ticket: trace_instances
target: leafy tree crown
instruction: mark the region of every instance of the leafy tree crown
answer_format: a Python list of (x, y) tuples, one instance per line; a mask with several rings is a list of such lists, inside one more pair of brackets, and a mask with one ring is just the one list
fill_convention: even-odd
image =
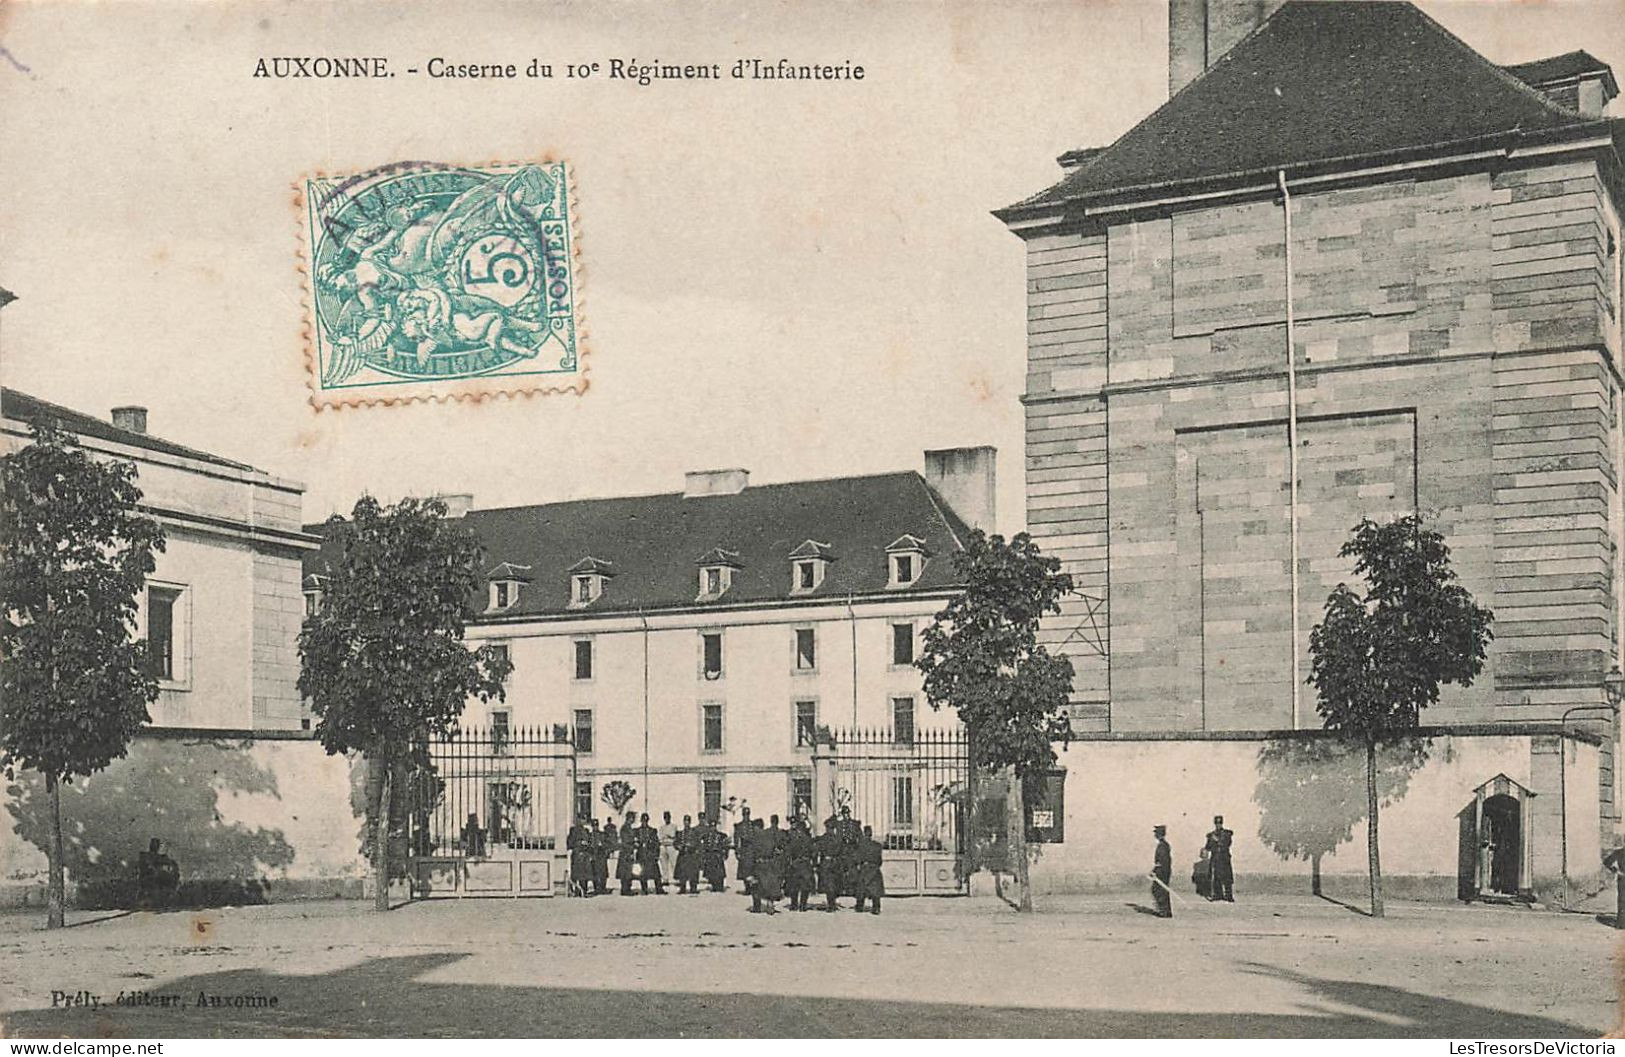
[(134, 639), (139, 597), (165, 543), (162, 527), (137, 511), (141, 496), (134, 464), (94, 458), (51, 424), (36, 425), (31, 443), (0, 458), (0, 542), (6, 556), (0, 592), (0, 757), (9, 775), (19, 765), (60, 781), (91, 774), (123, 755), (138, 728), (149, 720), (147, 707), (158, 695), (158, 684), (148, 671), (146, 643)]
[(1418, 727), (1421, 710), (1437, 702), (1442, 684), (1470, 685), (1482, 669), (1492, 635), (1493, 612), (1477, 605), (1452, 568), (1449, 549), (1442, 536), (1413, 514), (1383, 524), (1363, 518), (1339, 553), (1355, 559), (1354, 572), (1366, 582), (1363, 593), (1341, 582), (1326, 600), (1323, 621), (1311, 630), (1309, 682), (1318, 692), (1317, 708), (1327, 727), (1370, 741), (1387, 740)]
[(298, 641), (302, 664), (299, 686), (318, 718), (316, 732), (329, 753), (358, 750), (385, 761), (421, 756), (429, 734), (451, 735), (469, 698), (501, 700), (512, 663), (489, 645), (472, 651), (462, 643), (479, 578), (483, 552), (473, 533), (448, 519), (441, 500), (408, 498), (390, 507), (363, 496), (347, 519), (334, 516), (325, 526), (329, 559), (321, 609), (306, 621)]
[(967, 728), (975, 765), (992, 769), (1010, 766), (1029, 783), (1055, 763), (1052, 741), (1066, 728), (1063, 710), (1071, 694), (1073, 670), (1069, 658), (1052, 655), (1036, 640), (1042, 617), (1060, 612), (1060, 600), (1074, 589), (1070, 575), (1062, 572), (1059, 560), (1045, 554), (1026, 532), (1009, 539), (973, 531), (963, 550), (954, 556), (955, 570), (964, 587), (924, 632), (922, 653), (916, 665), (923, 674), (924, 692), (934, 709), (951, 704)]

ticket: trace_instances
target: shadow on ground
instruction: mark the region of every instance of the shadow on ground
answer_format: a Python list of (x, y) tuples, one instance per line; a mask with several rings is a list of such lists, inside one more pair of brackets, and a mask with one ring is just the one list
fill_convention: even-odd
[[(158, 985), (152, 992), (180, 996), (183, 1008), (27, 1009), (4, 1015), (4, 1030), (11, 1037), (377, 1037), (623, 1037), (949, 1037), (1405, 1037), (1542, 1038), (1595, 1035), (1581, 1026), (1407, 991), (1401, 988), (1322, 979), (1265, 965), (1248, 965), (1247, 971), (1289, 982), (1302, 990), (1301, 1011), (1288, 1013), (1175, 1013), (1123, 1010), (1065, 1010), (769, 995), (747, 995), (423, 982), (420, 977), (467, 957), (454, 952), (371, 959), (336, 972), (316, 975), (283, 975), (256, 969), (201, 974)], [(198, 995), (274, 997), (275, 1008), (198, 1008)]]

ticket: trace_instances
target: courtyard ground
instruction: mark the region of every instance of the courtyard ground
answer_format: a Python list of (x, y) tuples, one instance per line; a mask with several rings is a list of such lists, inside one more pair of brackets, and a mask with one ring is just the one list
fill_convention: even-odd
[[(1385, 920), (1371, 920), (1346, 905), (1307, 897), (1222, 905), (1183, 899), (1170, 922), (1145, 913), (1145, 896), (1049, 897), (1029, 917), (984, 898), (891, 900), (880, 917), (850, 913), (751, 915), (738, 895), (446, 901), (407, 905), (382, 915), (351, 901), (162, 913), (74, 913), (67, 930), (45, 932), (40, 910), (0, 914), (0, 1004), (7, 1036), (1073, 1036), (1536, 1037), (1601, 1035), (1618, 1025), (1617, 933), (1594, 915), (1484, 906), (1392, 904)], [(180, 1007), (115, 1005), (119, 993), (179, 996)], [(273, 1006), (197, 1005), (200, 994), (277, 1003)], [(53, 992), (95, 994), (101, 1006), (53, 1004)]]

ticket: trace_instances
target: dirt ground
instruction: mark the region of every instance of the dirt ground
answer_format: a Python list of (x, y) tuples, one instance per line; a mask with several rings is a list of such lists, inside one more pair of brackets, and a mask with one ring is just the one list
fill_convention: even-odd
[(190, 913), (75, 914), (68, 929), (46, 933), (40, 911), (0, 914), (0, 1005), (6, 1036), (739, 1036), (1428, 1037), (1473, 1038), (1597, 1036), (1618, 1025), (1617, 933), (1592, 914), (1480, 906), (1391, 904), (1386, 920), (1372, 920), (1343, 904), (1307, 898), (1219, 905), (1183, 899), (1171, 921), (1150, 917), (1138, 895), (1044, 898), (1036, 915), (1019, 916), (993, 898), (890, 900), (880, 917), (850, 912), (752, 915), (739, 895), (444, 901), (407, 905), (382, 915), (350, 902), (288, 904)]

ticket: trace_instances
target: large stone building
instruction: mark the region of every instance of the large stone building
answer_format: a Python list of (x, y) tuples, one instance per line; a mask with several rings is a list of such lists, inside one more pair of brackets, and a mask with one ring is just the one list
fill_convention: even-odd
[[(1078, 813), (1051, 871), (1077, 882), (1132, 872), (1153, 820), (1170, 824), (1180, 853), (1194, 852), (1211, 813), (1223, 811), (1238, 834), (1242, 872), (1294, 872), (1292, 841), (1271, 838), (1263, 765), (1320, 723), (1308, 674), (1308, 637), (1330, 589), (1352, 571), (1336, 552), (1358, 519), (1422, 511), (1446, 536), (1463, 583), (1496, 614), (1495, 640), (1484, 676), (1468, 689), (1450, 688), (1423, 719), (1437, 735), (1432, 761), (1394, 796), (1390, 867), (1438, 889), (1527, 893), (1598, 875), (1598, 844), (1615, 840), (1620, 805), (1613, 761), (1619, 734), (1602, 683), (1621, 655), (1620, 124), (1601, 113), (1617, 90), (1609, 68), (1583, 52), (1503, 69), (1407, 4), (1172, 1), (1169, 101), (1110, 145), (1065, 152), (1057, 184), (995, 214), (1026, 242), (1028, 264), (1027, 489), (1029, 530), (1072, 571), (1084, 593), (1047, 632), (1079, 669), (1072, 720), (1086, 741), (1070, 748), (1069, 811)], [(1116, 800), (1135, 807), (1108, 821), (1096, 799), (1128, 768)], [(1328, 870), (1363, 871), (1356, 817), (1353, 856), (1324, 849)]]

